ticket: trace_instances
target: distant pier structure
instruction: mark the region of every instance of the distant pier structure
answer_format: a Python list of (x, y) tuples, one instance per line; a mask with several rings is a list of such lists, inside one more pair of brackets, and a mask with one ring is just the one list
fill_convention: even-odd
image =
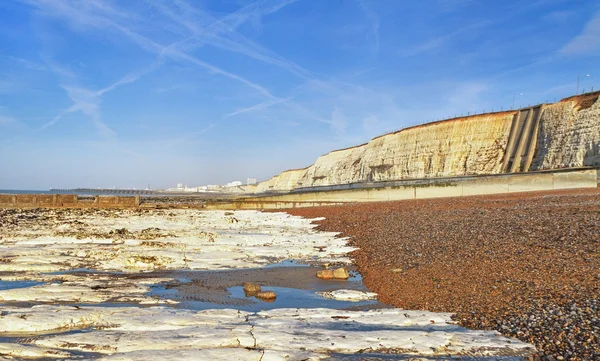
[(59, 189), (51, 188), (49, 192), (58, 193), (70, 193), (83, 194), (100, 195), (104, 194), (115, 195), (152, 195), (161, 194), (161, 192), (152, 190), (121, 189), (113, 189), (91, 188), (86, 188), (64, 189)]

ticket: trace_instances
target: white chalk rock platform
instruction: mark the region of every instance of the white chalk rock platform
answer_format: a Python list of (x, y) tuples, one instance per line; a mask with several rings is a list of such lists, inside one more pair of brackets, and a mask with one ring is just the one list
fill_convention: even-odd
[[(282, 213), (270, 213), (254, 211), (235, 212), (235, 216), (228, 216), (222, 211), (169, 210), (168, 212), (142, 213), (125, 213), (120, 217), (107, 217), (87, 215), (77, 217), (65, 215), (54, 224), (37, 230), (25, 229), (0, 239), (0, 251), (4, 262), (0, 262), (0, 272), (53, 272), (81, 268), (129, 272), (159, 269), (187, 269), (210, 270), (259, 267), (289, 259), (325, 263), (351, 263), (346, 254), (355, 249), (346, 245), (346, 239), (335, 237), (337, 233), (315, 231), (311, 220)], [(148, 240), (134, 238), (143, 230), (158, 228), (164, 236)], [(111, 237), (110, 233), (123, 228), (132, 233), (132, 238)], [(82, 229), (86, 233), (77, 232)]]
[(249, 313), (231, 309), (198, 311), (178, 310), (162, 307), (141, 308), (133, 307), (79, 307), (43, 305), (30, 308), (9, 308), (4, 310), (0, 319), (0, 332), (6, 334), (38, 333), (31, 345), (18, 345), (9, 351), (6, 344), (0, 345), (0, 355), (26, 355), (63, 358), (70, 352), (91, 352), (106, 355), (106, 360), (164, 360), (166, 355), (178, 359), (193, 360), (203, 356), (213, 359), (260, 359), (263, 354), (269, 354), (270, 359), (287, 360), (324, 359), (332, 353), (349, 354), (399, 348), (409, 355), (452, 355), (466, 352), (472, 355), (493, 355), (505, 352), (527, 352), (531, 345), (502, 337), (496, 332), (467, 330), (450, 322), (450, 314), (390, 309), (363, 311), (344, 311), (329, 309), (278, 309), (256, 313)]

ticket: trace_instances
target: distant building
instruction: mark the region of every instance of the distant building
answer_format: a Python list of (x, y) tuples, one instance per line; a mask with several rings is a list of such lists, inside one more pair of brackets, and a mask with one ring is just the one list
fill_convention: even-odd
[(257, 182), (256, 178), (247, 178), (247, 185), (253, 185), (257, 183)]
[(172, 192), (182, 192), (187, 191), (187, 186), (185, 186), (181, 183), (178, 183), (176, 188), (168, 188), (167, 191)]
[(227, 187), (234, 187), (241, 186), (243, 183), (240, 181), (233, 181), (228, 183), (224, 186)]

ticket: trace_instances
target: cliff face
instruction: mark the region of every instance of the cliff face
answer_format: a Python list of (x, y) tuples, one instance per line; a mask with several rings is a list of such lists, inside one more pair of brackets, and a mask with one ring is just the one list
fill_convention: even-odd
[(538, 170), (560, 168), (588, 166), (600, 166), (600, 101), (598, 101), (598, 92), (587, 96), (573, 97), (545, 107), (540, 120), (540, 127), (538, 135), (538, 151), (532, 165), (532, 170)]
[[(512, 127), (516, 127), (517, 111), (478, 115), (442, 121), (405, 129), (376, 138), (363, 145), (331, 152), (318, 158), (314, 164), (304, 169), (286, 171), (257, 186), (257, 192), (272, 191), (288, 191), (296, 188), (365, 182), (451, 176), (493, 174), (500, 173)], [(539, 128), (533, 131), (535, 154), (530, 170), (600, 165), (600, 104), (597, 93), (567, 98), (559, 103), (544, 106), (539, 117)], [(519, 138), (518, 130), (512, 132)]]
[(376, 138), (364, 145), (332, 152), (318, 158), (314, 165), (308, 168), (304, 176), (299, 179), (298, 186), (314, 186), (397, 179), (417, 178), (472, 174), (486, 174), (498, 172), (510, 130), (514, 112), (505, 112), (443, 121), (406, 129)]
[(305, 172), (299, 179), (297, 186), (301, 187), (325, 185), (350, 183), (352, 179), (358, 178), (358, 166), (363, 155), (367, 145), (362, 145), (356, 147), (333, 151), (318, 158), (314, 164), (307, 168)]
[(259, 183), (256, 188), (256, 192), (260, 193), (268, 191), (288, 191), (293, 189), (297, 187), (299, 178), (303, 176), (306, 171), (306, 168), (303, 169), (287, 170), (278, 175), (277, 175), (266, 181)]

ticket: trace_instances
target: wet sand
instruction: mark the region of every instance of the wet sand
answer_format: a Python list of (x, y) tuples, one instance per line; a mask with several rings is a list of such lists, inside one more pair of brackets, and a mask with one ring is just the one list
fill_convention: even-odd
[(352, 254), (368, 288), (379, 294), (380, 300), (398, 307), (457, 313), (455, 319), (463, 326), (481, 329), (492, 329), (534, 344), (538, 350), (535, 360), (600, 360), (600, 190), (592, 189), (566, 191), (376, 203), (289, 210), (291, 214), (307, 217), (327, 217), (317, 223), (319, 230), (342, 232), (359, 249)]

